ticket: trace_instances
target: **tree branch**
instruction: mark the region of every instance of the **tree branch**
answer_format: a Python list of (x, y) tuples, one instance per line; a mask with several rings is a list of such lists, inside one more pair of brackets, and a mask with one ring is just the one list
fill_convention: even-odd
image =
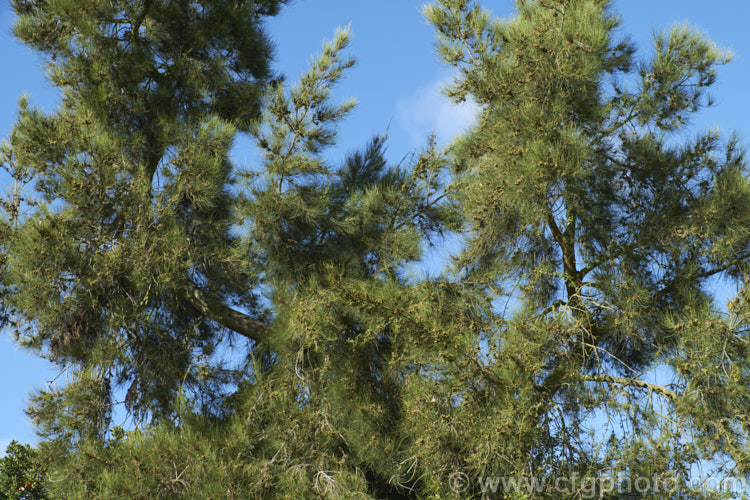
[(616, 377), (608, 375), (584, 375), (580, 378), (584, 381), (589, 381), (603, 383), (619, 384), (625, 386), (632, 386), (650, 390), (648, 391), (659, 393), (674, 402), (680, 397), (676, 392), (669, 389), (663, 385), (652, 384), (641, 380), (635, 379)]
[(268, 337), (268, 326), (264, 323), (255, 319), (248, 315), (231, 308), (219, 301), (209, 299), (205, 295), (199, 288), (191, 283), (188, 288), (185, 295), (188, 301), (199, 311), (207, 317), (245, 337), (260, 343), (266, 341)]
[(132, 22), (132, 26), (131, 37), (133, 40), (139, 36), (140, 28), (145, 19), (146, 16), (153, 3), (153, 0), (145, 0), (143, 8), (136, 19)]
[(569, 244), (568, 240), (571, 236), (572, 231), (570, 221), (568, 222), (564, 235), (560, 230), (550, 209), (547, 215), (547, 222), (554, 239), (558, 244), (561, 250), (565, 274), (566, 288), (569, 300), (579, 291), (581, 278), (576, 268), (575, 255), (575, 250), (574, 246)]
[(673, 279), (661, 289), (656, 292), (655, 297), (663, 296), (679, 282), (689, 282), (695, 280), (703, 279), (728, 270), (729, 269), (742, 263), (750, 257), (750, 252), (745, 253), (740, 255), (728, 262), (718, 267), (689, 275), (689, 276), (683, 278), (678, 276)]
[(706, 278), (718, 273), (728, 270), (728, 269), (741, 263), (750, 257), (750, 252), (747, 252), (724, 264), (716, 268), (697, 273), (689, 276), (688, 280)]

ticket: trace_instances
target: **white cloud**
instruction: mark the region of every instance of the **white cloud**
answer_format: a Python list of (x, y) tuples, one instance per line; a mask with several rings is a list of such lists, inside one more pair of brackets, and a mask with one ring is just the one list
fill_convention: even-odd
[(434, 131), (440, 144), (452, 141), (457, 135), (466, 131), (473, 125), (480, 108), (473, 100), (458, 104), (452, 102), (441, 92), (451, 81), (450, 76), (436, 80), (432, 85), (421, 89), (411, 96), (401, 100), (397, 104), (397, 122), (409, 136), (412, 147), (424, 146), (428, 134)]

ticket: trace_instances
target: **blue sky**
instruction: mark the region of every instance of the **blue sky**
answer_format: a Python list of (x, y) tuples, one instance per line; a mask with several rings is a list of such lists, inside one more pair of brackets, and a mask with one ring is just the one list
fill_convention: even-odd
[[(359, 61), (336, 91), (339, 98), (355, 97), (360, 103), (341, 128), (339, 146), (328, 156), (334, 162), (350, 151), (362, 146), (374, 135), (389, 131), (388, 156), (393, 163), (424, 145), (427, 134), (433, 129), (443, 143), (471, 124), (472, 107), (453, 105), (441, 96), (440, 89), (450, 78), (450, 71), (434, 56), (432, 31), (421, 15), (422, 0), (293, 0), (278, 17), (268, 22), (268, 31), (276, 43), (276, 71), (294, 80), (319, 50), (323, 41), (331, 38), (337, 27), (350, 25), (353, 37), (349, 52)], [(624, 19), (623, 32), (629, 34), (642, 50), (648, 53), (653, 29), (666, 29), (675, 22), (686, 21), (702, 29), (720, 46), (733, 51), (736, 60), (722, 69), (714, 93), (716, 105), (702, 114), (696, 125), (702, 128), (718, 126), (726, 133), (737, 130), (749, 145), (750, 98), (746, 83), (750, 80), (750, 36), (747, 32), (747, 21), (750, 17), (750, 2), (734, 0), (621, 0), (614, 3), (615, 9)], [(58, 370), (46, 362), (15, 347), (8, 334), (4, 331), (0, 336), (0, 454), (11, 439), (35, 443), (33, 428), (23, 412), (27, 393), (58, 375)], [(13, 122), (18, 98), (25, 93), (29, 94), (31, 103), (51, 112), (56, 104), (56, 91), (46, 84), (41, 60), (32, 52), (14, 41), (9, 34), (14, 15), (5, 1), (0, 6), (0, 61), (5, 72), (0, 79), (0, 136), (7, 137)], [(513, 0), (486, 0), (483, 4), (500, 17), (511, 16), (514, 6)], [(241, 139), (234, 150), (234, 159), (242, 165), (253, 161), (253, 152)], [(3, 184), (0, 189), (7, 191), (11, 186)]]

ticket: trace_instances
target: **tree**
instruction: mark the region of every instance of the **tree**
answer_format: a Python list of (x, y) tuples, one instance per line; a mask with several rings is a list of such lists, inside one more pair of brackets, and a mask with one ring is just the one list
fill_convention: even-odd
[[(433, 143), (402, 166), (387, 165), (383, 137), (377, 137), (338, 166), (324, 157), (352, 103), (333, 104), (330, 91), (353, 62), (343, 55), (349, 35), (340, 31), (295, 86), (270, 77), (259, 18), (276, 12), (277, 2), (144, 2), (138, 5), (91, 2), (77, 11), (71, 4), (16, 2), (19, 37), (51, 55), (51, 79), (65, 92), (59, 112), (47, 117), (24, 103), (2, 160), (19, 184), (33, 181), (44, 202), (35, 203), (26, 190), (6, 202), (3, 230), (3, 305), (20, 341), (62, 364), (71, 364), (77, 381), (58, 391), (38, 393), (29, 409), (45, 438), (40, 450), (54, 461), (56, 493), (85, 497), (308, 497), (445, 498), (457, 495), (450, 473), (470, 479), (462, 496), (481, 498), (491, 478), (533, 478), (542, 488), (496, 488), (507, 498), (641, 497), (642, 491), (620, 491), (617, 482), (643, 478), (669, 485), (672, 498), (718, 498), (688, 483), (693, 467), (705, 465), (741, 478), (747, 475), (748, 295), (744, 288), (723, 314), (710, 296), (710, 278), (723, 275), (744, 286), (750, 247), (749, 192), (744, 155), (735, 139), (723, 142), (716, 131), (682, 142), (691, 115), (710, 102), (708, 91), (727, 56), (687, 26), (657, 36), (653, 59), (638, 59), (631, 42), (616, 39), (617, 18), (602, 0), (518, 0), (518, 17), (501, 22), (468, 0), (439, 0), (425, 10), (439, 34), (439, 54), (459, 71), (449, 96), (475, 100), (482, 108), (476, 126), (444, 152)], [(421, 258), (421, 247), (450, 231), (462, 232), (469, 243), (452, 268), (438, 279), (413, 279), (407, 269)], [(227, 159), (236, 132), (249, 132), (263, 156), (252, 170), (241, 170)], [(232, 369), (216, 364), (214, 352), (231, 331), (248, 339), (246, 365)], [(112, 395), (125, 386), (127, 407), (141, 418), (142, 430), (110, 429)]]
[[(448, 94), (459, 101), (471, 96), (482, 108), (477, 126), (452, 149), (462, 207), (472, 238), (460, 262), (465, 276), (517, 292), (514, 313), (499, 317), (498, 329), (487, 338), (489, 359), (477, 390), (461, 406), (493, 421), (485, 431), (461, 434), (462, 449), (456, 454), (469, 474), (551, 476), (600, 475), (619, 468), (624, 474), (666, 477), (686, 492), (692, 465), (712, 463), (723, 473), (746, 478), (748, 431), (747, 425), (748, 339), (744, 288), (725, 315), (711, 297), (711, 277), (723, 276), (744, 287), (750, 244), (745, 207), (749, 199), (745, 158), (734, 137), (723, 143), (717, 131), (702, 132), (695, 140), (682, 140), (693, 114), (711, 102), (708, 91), (716, 78), (716, 68), (730, 58), (688, 25), (655, 35), (654, 57), (637, 59), (633, 43), (616, 37), (619, 21), (606, 1), (518, 1), (518, 17), (506, 22), (494, 20), (476, 4), (460, 0), (444, 0), (429, 7), (426, 13), (440, 34), (439, 54), (461, 72)], [(587, 430), (603, 426), (607, 439), (585, 439)], [(660, 376), (662, 383), (652, 383), (649, 374)]]
[(20, 343), (68, 369), (76, 380), (61, 390), (40, 391), (29, 409), (58, 456), (75, 448), (77, 440), (105, 438), (116, 394), (137, 419), (171, 419), (173, 400), (181, 390), (194, 394), (208, 411), (222, 411), (216, 404), (235, 375), (211, 357), (218, 342), (227, 337), (225, 324), (247, 338), (261, 337), (255, 282), (238, 241), (231, 233), (233, 207), (239, 198), (230, 190), (234, 175), (227, 157), (236, 130), (249, 131), (259, 116), (263, 89), (274, 78), (269, 68), (271, 47), (262, 29), (262, 19), (277, 12), (282, 0), (226, 2), (92, 1), (49, 2), (20, 0), (11, 2), (18, 16), (13, 33), (47, 57), (49, 81), (60, 90), (61, 105), (48, 116), (22, 100), (14, 128), (2, 151), (3, 166), (17, 182), (15, 196), (4, 201), (2, 294), (5, 317)]
[[(20, 342), (59, 363), (73, 365), (90, 404), (99, 404), (100, 435), (106, 427), (111, 388), (126, 387), (126, 405), (137, 414), (163, 417), (180, 385), (207, 395), (222, 385), (230, 374), (204, 363), (216, 376), (202, 381), (186, 369), (200, 358), (210, 356), (225, 325), (256, 341), (262, 335), (253, 277), (241, 254), (239, 243), (229, 232), (236, 197), (229, 188), (234, 178), (227, 157), (236, 130), (248, 131), (259, 116), (261, 93), (272, 76), (269, 69), (270, 46), (262, 30), (262, 18), (276, 13), (281, 1), (209, 2), (42, 2), (18, 0), (12, 3), (19, 17), (14, 28), (17, 37), (47, 55), (49, 80), (60, 89), (61, 106), (48, 116), (21, 100), (18, 119), (3, 152), (3, 164), (17, 182), (17, 195), (5, 203), (8, 217), (4, 223), (4, 304)], [(38, 412), (57, 396), (40, 394)], [(241, 313), (225, 305), (233, 300), (249, 314)]]
[(4, 457), (0, 458), (0, 496), (7, 499), (44, 500), (49, 498), (45, 484), (46, 480), (46, 469), (39, 460), (37, 450), (28, 445), (22, 445), (13, 440), (7, 447)]
[[(281, 430), (311, 386), (325, 392), (322, 409), (347, 397), (326, 384), (348, 371), (356, 382), (350, 389), (392, 413), (395, 401), (377, 385), (393, 386), (381, 373), (379, 357), (389, 356), (389, 337), (365, 324), (342, 302), (333, 316), (330, 307), (344, 292), (366, 301), (358, 287), (374, 281), (380, 295), (404, 286), (403, 261), (418, 258), (422, 235), (438, 232), (448, 211), (438, 206), (440, 188), (429, 150), (411, 172), (388, 167), (383, 158), (383, 139), (378, 138), (334, 172), (319, 154), (334, 138), (336, 124), (353, 104), (331, 105), (328, 93), (351, 62), (340, 55), (348, 36), (342, 32), (289, 94), (267, 71), (268, 47), (259, 28), (259, 16), (274, 13), (278, 2), (242, 2), (232, 7), (227, 2), (118, 4), (96, 2), (86, 5), (17, 2), (17, 36), (50, 55), (50, 78), (64, 93), (61, 108), (49, 117), (21, 102), (19, 118), (3, 153), (4, 166), (20, 185), (35, 183), (5, 203), (3, 291), (7, 317), (20, 342), (69, 369), (76, 379), (63, 389), (39, 391), (28, 410), (44, 439), (41, 452), (55, 462), (55, 489), (67, 495), (122, 495), (127, 487), (131, 496), (171, 495), (185, 483), (180, 474), (157, 476), (155, 482), (133, 484), (125, 466), (114, 479), (106, 466), (136, 452), (119, 442), (120, 430), (110, 429), (111, 408), (123, 387), (126, 407), (141, 423), (168, 430), (182, 421), (204, 429), (215, 419), (226, 419), (233, 408), (220, 390), (258, 378), (276, 364), (274, 394), (288, 395), (268, 410)], [(260, 368), (234, 371), (213, 364), (212, 354), (229, 329), (251, 340), (249, 362)], [(235, 131), (252, 131), (266, 158), (262, 173), (238, 171), (227, 158)], [(144, 467), (164, 466), (161, 446), (149, 462), (134, 435), (127, 446), (138, 446)], [(341, 455), (326, 443), (299, 447), (318, 450), (329, 466)], [(387, 430), (376, 418), (356, 434), (366, 440)], [(255, 122), (261, 92), (267, 92), (263, 126)], [(342, 284), (348, 286), (322, 301), (320, 291)], [(236, 235), (242, 218), (250, 218), (250, 232)], [(305, 369), (315, 373), (309, 384), (298, 384)], [(288, 472), (288, 466), (271, 471), (277, 480)], [(262, 286), (271, 291), (268, 301), (259, 299)], [(330, 323), (312, 336), (316, 323)], [(379, 315), (367, 320), (379, 328)], [(297, 461), (307, 460), (307, 453), (298, 452)], [(356, 412), (343, 422), (358, 422)]]

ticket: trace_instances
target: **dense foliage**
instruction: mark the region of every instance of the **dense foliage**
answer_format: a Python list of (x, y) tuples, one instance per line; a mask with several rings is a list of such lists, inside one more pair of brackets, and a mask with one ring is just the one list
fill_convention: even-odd
[(13, 440), (6, 448), (4, 457), (0, 458), (0, 498), (26, 500), (45, 500), (49, 498), (46, 486), (46, 469), (38, 456), (38, 452), (29, 445), (22, 445)]
[[(14, 196), (2, 202), (2, 291), (5, 321), (21, 343), (69, 370), (71, 383), (34, 394), (28, 411), (38, 426), (51, 496), (83, 498), (474, 498), (493, 496), (487, 478), (535, 480), (542, 488), (497, 487), (498, 498), (639, 498), (647, 493), (622, 488), (639, 477), (670, 485), (663, 498), (721, 498), (723, 494), (691, 483), (691, 474), (700, 466), (719, 476), (750, 479), (750, 356), (748, 270), (750, 251), (750, 185), (743, 152), (734, 138), (722, 139), (716, 131), (688, 134), (691, 116), (710, 103), (709, 90), (728, 55), (686, 25), (655, 36), (654, 56), (642, 57), (620, 33), (612, 6), (601, 0), (517, 0), (518, 15), (502, 22), (469, 0), (438, 0), (424, 10), (438, 34), (438, 54), (457, 69), (449, 97), (476, 101), (481, 109), (474, 127), (443, 152), (431, 141), (405, 165), (387, 165), (383, 137), (375, 137), (337, 166), (325, 157), (353, 103), (334, 104), (330, 92), (353, 62), (344, 55), (349, 34), (340, 31), (294, 86), (272, 76), (262, 19), (277, 12), (280, 1), (15, 0), (17, 37), (48, 56), (50, 81), (62, 90), (62, 105), (48, 116), (22, 100), (17, 122), (2, 150), (2, 164), (18, 184)], [(462, 234), (466, 247), (439, 279), (416, 278), (410, 273), (427, 244), (439, 244), (446, 233)], [(248, 133), (260, 153), (258, 163), (241, 169), (228, 156), (237, 133)], [(725, 310), (710, 295), (716, 277), (736, 282), (739, 292)], [(135, 425), (127, 430), (111, 425), (112, 408), (121, 398)]]

